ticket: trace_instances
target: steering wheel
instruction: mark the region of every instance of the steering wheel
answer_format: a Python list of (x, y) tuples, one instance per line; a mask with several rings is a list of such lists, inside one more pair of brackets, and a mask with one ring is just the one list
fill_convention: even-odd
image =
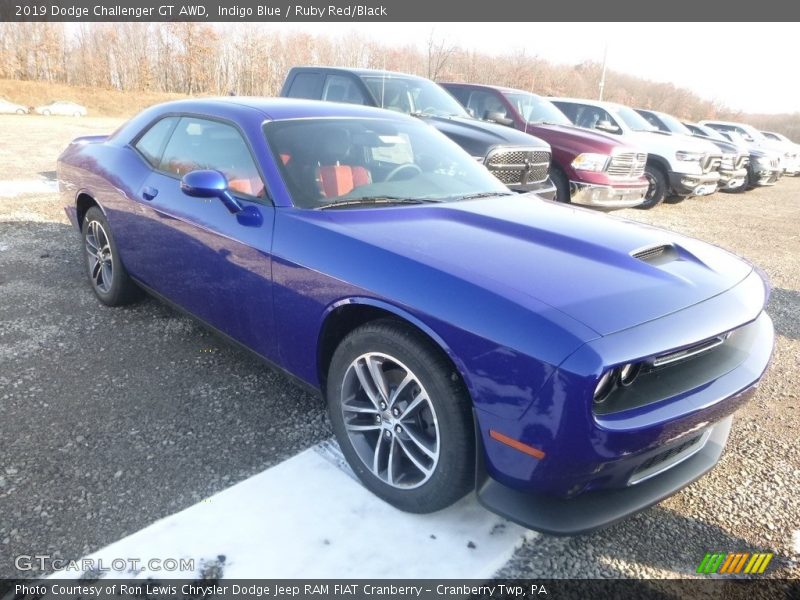
[(405, 163), (396, 167), (390, 171), (387, 175), (384, 180), (385, 182), (391, 181), (401, 172), (407, 169), (414, 170), (416, 175), (422, 173), (422, 169), (418, 165), (414, 163)]

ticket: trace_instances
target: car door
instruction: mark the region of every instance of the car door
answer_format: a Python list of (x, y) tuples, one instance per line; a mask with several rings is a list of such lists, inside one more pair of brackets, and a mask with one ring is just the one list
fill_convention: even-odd
[[(271, 250), (274, 209), (267, 197), (263, 179), (249, 146), (240, 130), (234, 124), (204, 117), (180, 116), (152, 127), (171, 128), (168, 138), (153, 160), (154, 167), (141, 185), (137, 199), (146, 222), (140, 233), (133, 271), (144, 284), (215, 328), (268, 358), (274, 358), (272, 309)], [(228, 180), (230, 191), (247, 211), (248, 219), (233, 213), (217, 198), (193, 198), (180, 191), (181, 176), (198, 169), (214, 169), (224, 174)], [(143, 157), (154, 148), (148, 148), (144, 135), (135, 145)]]

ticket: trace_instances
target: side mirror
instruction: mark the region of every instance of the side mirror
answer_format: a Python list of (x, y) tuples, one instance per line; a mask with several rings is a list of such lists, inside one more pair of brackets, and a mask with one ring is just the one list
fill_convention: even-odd
[(513, 119), (506, 117), (503, 113), (499, 112), (489, 112), (487, 111), (484, 116), (484, 120), (492, 121), (499, 124), (507, 126), (513, 125)]
[(466, 110), (469, 115), (474, 118), (476, 117), (475, 112), (476, 111), (472, 108), (466, 107)]
[(203, 198), (219, 198), (232, 214), (236, 214), (242, 211), (243, 207), (233, 196), (230, 192), (228, 182), (225, 176), (217, 170), (196, 170), (185, 174), (181, 180), (180, 187), (182, 192), (190, 197)]
[(606, 132), (611, 133), (618, 133), (621, 129), (607, 120), (600, 120), (595, 124), (595, 129)]

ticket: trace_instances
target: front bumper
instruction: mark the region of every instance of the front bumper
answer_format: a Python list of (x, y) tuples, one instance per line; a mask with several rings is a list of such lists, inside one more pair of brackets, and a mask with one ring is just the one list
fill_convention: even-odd
[(763, 167), (751, 162), (749, 167), (750, 181), (750, 187), (763, 186), (768, 186), (775, 185), (782, 176), (782, 170), (779, 168)]
[(699, 174), (694, 174), (671, 172), (669, 175), (669, 181), (670, 187), (674, 194), (680, 196), (697, 196), (708, 195), (716, 191), (720, 178), (720, 174), (715, 171), (707, 173)]
[[(480, 462), (477, 470), (476, 492), (479, 502), (487, 509), (527, 528), (553, 535), (578, 535), (608, 526), (667, 498), (698, 479), (714, 467), (720, 459), (729, 435), (733, 418), (729, 416), (709, 427), (709, 434), (700, 448), (661, 473), (626, 488), (597, 490), (568, 499), (522, 492), (501, 484), (487, 475), (486, 470)], [(479, 461), (483, 453), (479, 451)], [(751, 387), (748, 396), (754, 391)]]
[(748, 172), (746, 167), (734, 170), (719, 170), (720, 177), (718, 185), (719, 189), (722, 190), (739, 188), (747, 179)]
[(556, 194), (556, 188), (549, 176), (545, 181), (529, 184), (514, 184), (507, 186), (513, 191), (520, 193), (534, 193), (547, 200), (555, 200)]
[(634, 207), (640, 205), (644, 200), (648, 188), (647, 184), (631, 187), (617, 187), (595, 184), (589, 184), (582, 182), (570, 181), (571, 202), (575, 204), (606, 209), (618, 209)]

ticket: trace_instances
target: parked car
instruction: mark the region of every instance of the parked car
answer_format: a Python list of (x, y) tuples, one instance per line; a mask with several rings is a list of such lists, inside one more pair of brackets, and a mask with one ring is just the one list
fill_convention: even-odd
[(516, 192), (535, 192), (544, 198), (553, 199), (557, 190), (548, 176), (552, 149), (542, 140), (498, 125), (482, 122), (470, 116), (452, 96), (435, 83), (422, 77), (378, 70), (323, 67), (295, 67), (290, 70), (282, 88), (281, 96), (367, 105), (413, 115), (439, 130), (466, 150), (473, 158), (482, 163), (502, 182)]
[(439, 83), (469, 111), (480, 119), (515, 128), (526, 133), (530, 133), (548, 142), (552, 150), (550, 176), (556, 187), (558, 200), (605, 209), (627, 208), (642, 204), (649, 185), (643, 174), (647, 156), (646, 152), (601, 133), (577, 128), (549, 100), (528, 92), (514, 89), (484, 85), (457, 83)]
[(561, 98), (551, 98), (554, 104), (577, 126), (613, 134), (641, 148), (648, 153), (645, 175), (650, 184), (642, 208), (650, 208), (659, 204), (666, 199), (671, 202), (678, 202), (688, 197), (711, 194), (716, 191), (720, 176), (717, 170), (722, 158), (718, 153), (710, 154), (707, 145), (690, 138), (678, 138), (658, 131), (631, 108), (613, 103), (579, 99)]
[(25, 106), (18, 104), (12, 102), (3, 98), (0, 98), (0, 114), (27, 114), (29, 110)]
[(484, 506), (528, 527), (568, 535), (601, 527), (662, 500), (704, 474), (718, 462), (728, 437), (733, 413), (751, 396), (772, 352), (774, 332), (765, 308), (769, 288), (757, 269), (723, 249), (671, 232), (511, 192), (449, 138), (414, 117), (363, 106), (281, 99), (188, 99), (148, 108), (110, 135), (74, 139), (57, 160), (59, 186), (71, 220), (81, 233), (87, 280), (101, 304), (115, 306), (134, 300), (142, 288), (179, 307), (326, 398), (333, 429), (349, 464), (367, 488), (403, 511), (428, 512), (444, 508), (474, 488)]
[(794, 150), (786, 148), (782, 142), (777, 142), (768, 138), (753, 126), (747, 124), (734, 122), (709, 120), (701, 120), (700, 124), (724, 133), (735, 133), (748, 143), (773, 152), (780, 154), (780, 164), (783, 174), (794, 174), (797, 165), (795, 163)]
[[(714, 139), (710, 139), (705, 136), (695, 136), (709, 144), (709, 152), (720, 153), (721, 158), (718, 170), (720, 174), (720, 180), (718, 185), (720, 190), (736, 192), (745, 190), (747, 185), (747, 164), (749, 160), (749, 152), (744, 148), (738, 147), (731, 142)], [(693, 136), (693, 132), (672, 115), (654, 110), (636, 109), (639, 114), (660, 131), (679, 136)]]
[(67, 101), (55, 101), (45, 105), (34, 108), (34, 113), (47, 116), (53, 115), (81, 117), (87, 115), (87, 110), (85, 107), (75, 103)]
[(782, 175), (781, 157), (779, 153), (765, 149), (751, 142), (749, 143), (736, 133), (732, 131), (722, 132), (698, 123), (683, 123), (697, 136), (708, 138), (712, 141), (719, 140), (732, 143), (738, 147), (749, 152), (749, 161), (747, 165), (748, 172), (746, 182), (746, 190), (755, 187), (775, 185)]
[(776, 132), (763, 131), (759, 132), (771, 141), (780, 144), (784, 149), (784, 155), (786, 162), (786, 167), (785, 172), (795, 176), (800, 175), (800, 145), (793, 142), (788, 138), (782, 134)]

